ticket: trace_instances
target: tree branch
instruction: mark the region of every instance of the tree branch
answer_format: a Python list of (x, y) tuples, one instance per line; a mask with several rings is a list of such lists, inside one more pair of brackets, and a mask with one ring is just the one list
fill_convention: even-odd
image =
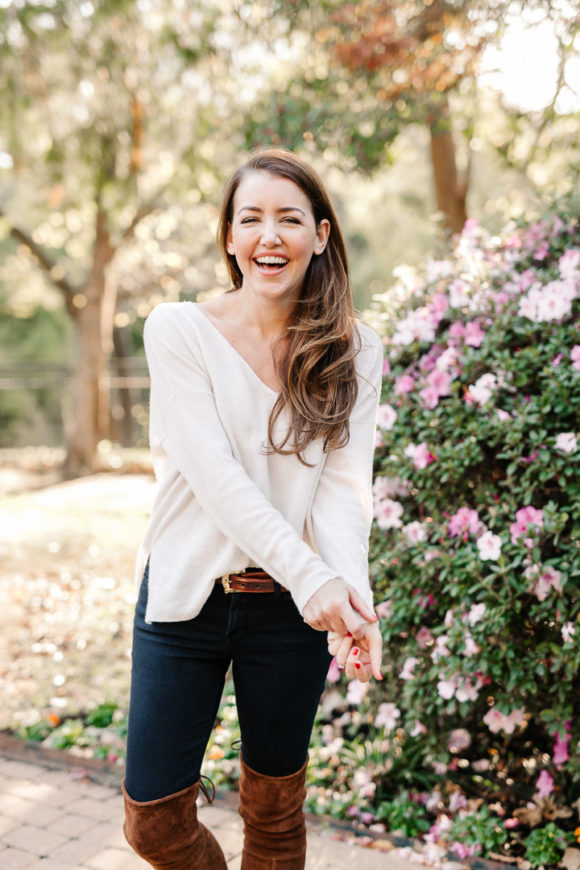
[(5, 212), (0, 207), (0, 217), (6, 218), (9, 224), (9, 234), (16, 241), (26, 246), (30, 251), (46, 276), (54, 286), (58, 288), (63, 295), (68, 312), (75, 318), (78, 312), (73, 303), (73, 298), (77, 291), (65, 278), (59, 278), (54, 276), (54, 270), (58, 267), (53, 259), (49, 257), (42, 247), (36, 243), (28, 233), (20, 228), (12, 224)]

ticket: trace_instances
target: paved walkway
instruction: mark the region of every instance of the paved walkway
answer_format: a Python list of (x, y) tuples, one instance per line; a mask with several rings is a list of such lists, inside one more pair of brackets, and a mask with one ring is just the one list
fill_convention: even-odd
[[(149, 866), (132, 852), (126, 843), (121, 829), (123, 816), (122, 797), (118, 786), (97, 784), (85, 778), (75, 778), (75, 771), (50, 769), (36, 762), (21, 761), (0, 756), (0, 869), (5, 870), (98, 870), (146, 870)], [(316, 826), (310, 829), (306, 870), (334, 870), (354, 867), (358, 870), (411, 870), (414, 865), (398, 856), (396, 848), (387, 853), (338, 840), (331, 830), (325, 831)], [(223, 848), (231, 870), (239, 870), (242, 839), (241, 821), (234, 809), (219, 801), (211, 806), (200, 806), (200, 817), (215, 833)]]

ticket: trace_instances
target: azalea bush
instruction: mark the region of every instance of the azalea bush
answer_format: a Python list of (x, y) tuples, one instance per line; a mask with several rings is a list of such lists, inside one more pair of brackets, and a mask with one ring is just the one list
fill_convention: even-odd
[[(348, 790), (347, 814), (375, 822), (390, 818), (389, 808), (405, 788), (430, 815), (430, 842), (453, 846), (458, 855), (507, 853), (516, 841), (524, 854), (523, 835), (554, 818), (570, 832), (578, 826), (578, 812), (571, 804), (580, 792), (580, 511), (578, 423), (580, 416), (580, 332), (577, 319), (580, 290), (579, 203), (569, 199), (533, 225), (514, 226), (501, 238), (490, 238), (473, 222), (469, 222), (448, 259), (427, 262), (422, 270), (398, 269), (398, 285), (377, 302), (385, 336), (385, 371), (377, 440), (371, 567), (385, 645), (384, 682), (369, 688), (354, 683), (337, 692), (334, 721), (328, 717), (313, 758), (331, 761), (336, 798)], [(359, 784), (345, 771), (351, 751), (357, 752)], [(320, 793), (311, 805), (325, 803)]]

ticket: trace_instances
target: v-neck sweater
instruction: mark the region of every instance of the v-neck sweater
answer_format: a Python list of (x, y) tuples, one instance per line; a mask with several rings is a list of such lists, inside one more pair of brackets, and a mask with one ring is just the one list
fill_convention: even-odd
[[(141, 579), (145, 564), (149, 558), (149, 589), (146, 619), (150, 622), (184, 621), (197, 615), (210, 594), (217, 578), (255, 565), (265, 570), (291, 593), (300, 613), (312, 595), (329, 580), (340, 576), (372, 604), (368, 572), (368, 543), (372, 513), (371, 483), (375, 422), (381, 382), (383, 353), (381, 340), (371, 328), (360, 322), (361, 348), (356, 357), (359, 394), (350, 419), (350, 439), (344, 447), (324, 452), (321, 437), (312, 442), (304, 453), (306, 465), (295, 456), (268, 452), (268, 420), (278, 394), (268, 386), (194, 302), (159, 304), (145, 322), (144, 341), (151, 382), (149, 435), (153, 465), (158, 485), (150, 520), (138, 557), (137, 578)], [(282, 413), (274, 435), (285, 434), (288, 418)]]

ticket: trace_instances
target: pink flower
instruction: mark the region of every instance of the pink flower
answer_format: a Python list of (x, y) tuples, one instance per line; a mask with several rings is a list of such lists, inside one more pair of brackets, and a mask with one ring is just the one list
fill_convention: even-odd
[(483, 342), (485, 335), (477, 321), (473, 321), (465, 325), (464, 340), (466, 345), (476, 347), (480, 347)]
[(508, 830), (516, 829), (520, 825), (520, 821), (516, 818), (512, 818), (504, 819), (503, 823), (504, 827)]
[(485, 531), (477, 540), (477, 546), (481, 560), (498, 562), (497, 561), (501, 553), (502, 542), (500, 537), (491, 533), (490, 531)]
[(401, 526), (402, 522), (400, 518), (404, 510), (403, 506), (399, 503), (390, 499), (384, 499), (374, 506), (374, 514), (379, 528), (386, 530), (393, 528), (397, 528)]
[[(460, 729), (454, 729), (449, 735), (447, 745), (449, 751), (455, 754), (462, 752), (471, 746), (471, 737), (469, 733), (466, 729), (458, 728)], [(457, 806), (453, 810), (450, 804), (450, 808), (453, 812), (461, 807)], [(465, 806), (465, 802), (460, 805)]]
[(568, 249), (560, 258), (558, 263), (559, 267), (560, 275), (563, 279), (571, 281), (576, 281), (580, 280), (580, 249)]
[(431, 410), (435, 409), (438, 404), (440, 395), (434, 387), (428, 386), (419, 392), (419, 396), (422, 407)]
[(430, 372), (426, 379), (429, 386), (435, 390), (439, 396), (446, 396), (450, 394), (451, 390), (451, 385), (452, 379), (449, 373), (436, 368)]
[(546, 770), (542, 770), (536, 782), (536, 787), (538, 791), (538, 796), (539, 800), (542, 800), (550, 795), (554, 790), (554, 782), (552, 777)]
[(414, 657), (408, 657), (405, 661), (402, 670), (399, 675), (401, 679), (406, 680), (411, 680), (415, 677), (413, 672), (418, 660)]
[(536, 509), (532, 506), (527, 506), (516, 511), (516, 521), (510, 525), (511, 543), (516, 544), (521, 536), (529, 535), (531, 529), (535, 527), (540, 528), (543, 526), (543, 513), (541, 509)]
[(551, 364), (554, 368), (555, 367), (559, 366), (563, 358), (563, 354), (559, 353), (551, 360)]
[(480, 689), (483, 683), (479, 677), (475, 683), (468, 677), (463, 679), (457, 688), (455, 696), (460, 703), (477, 700)]
[(544, 601), (553, 589), (557, 592), (561, 592), (561, 572), (549, 565), (541, 567), (537, 565), (531, 565), (524, 572), (525, 577), (532, 581), (530, 591), (535, 594), (539, 601)]
[(511, 419), (511, 415), (507, 412), (501, 409), (496, 409), (496, 414), (500, 422), (506, 422), (506, 421)]
[(463, 323), (456, 321), (449, 328), (449, 337), (456, 340), (463, 339), (465, 332), (465, 327)]
[(477, 854), (481, 851), (481, 844), (474, 844), (468, 845), (459, 841), (454, 841), (451, 845), (451, 850), (462, 860)]
[(457, 686), (455, 679), (452, 677), (448, 679), (440, 679), (437, 685), (437, 690), (439, 695), (445, 700), (449, 700), (454, 697)]
[(383, 360), (383, 365), (382, 372), (383, 376), (388, 375), (390, 372), (390, 364), (386, 356)]
[(420, 649), (425, 649), (433, 643), (433, 636), (430, 630), (424, 626), (422, 626), (417, 633), (416, 638), (416, 642)]
[(450, 537), (454, 537), (458, 535), (463, 535), (465, 539), (470, 534), (477, 534), (479, 527), (479, 519), (477, 511), (466, 507), (462, 507), (449, 519), (448, 528)]
[(415, 720), (414, 726), (410, 733), (412, 737), (415, 737), (427, 733), (427, 729), (419, 720)]
[(341, 672), (335, 658), (333, 658), (330, 664), (326, 679), (330, 682), (335, 683), (339, 681), (341, 674)]
[(553, 754), (553, 763), (559, 770), (569, 759), (569, 752), (568, 745), (571, 739), (570, 730), (570, 722), (564, 723), (565, 737), (561, 740), (559, 733), (556, 731)]
[(571, 360), (573, 369), (580, 370), (580, 345), (574, 345), (571, 350), (570, 355)]
[(388, 599), (384, 601), (379, 603), (375, 608), (376, 615), (380, 618), (390, 618), (392, 614), (392, 600)]
[(496, 733), (501, 730), (508, 734), (512, 734), (516, 727), (523, 725), (525, 721), (525, 708), (518, 709), (514, 708), (509, 715), (502, 714), (496, 707), (492, 707), (482, 719), (491, 732)]
[(435, 369), (441, 372), (445, 372), (451, 369), (454, 375), (456, 372), (456, 368), (458, 356), (457, 350), (453, 347), (449, 347), (437, 358)]
[(410, 375), (404, 374), (399, 376), (395, 379), (394, 390), (395, 395), (404, 395), (412, 391), (415, 383), (415, 379)]
[(464, 655), (467, 657), (472, 657), (480, 652), (480, 648), (477, 644), (473, 639), (470, 632), (467, 630), (464, 640), (465, 644)]
[(427, 467), (431, 462), (435, 461), (435, 457), (429, 450), (426, 442), (422, 442), (418, 445), (410, 444), (405, 448), (404, 453), (406, 456), (412, 459), (415, 469), (421, 470)]
[(555, 448), (567, 454), (574, 453), (577, 449), (578, 444), (576, 435), (571, 432), (564, 432), (557, 435), (555, 443)]
[(397, 418), (397, 413), (389, 404), (384, 404), (379, 406), (377, 414), (377, 425), (383, 430), (391, 430)]
[(376, 728), (383, 726), (388, 734), (397, 726), (397, 721), (401, 715), (400, 711), (394, 703), (388, 702), (379, 705), (377, 714), (374, 723)]
[(446, 647), (449, 640), (449, 636), (444, 634), (436, 638), (435, 643), (435, 647), (431, 654), (431, 657), (434, 662), (437, 662), (440, 657), (446, 657), (450, 655), (450, 650)]

